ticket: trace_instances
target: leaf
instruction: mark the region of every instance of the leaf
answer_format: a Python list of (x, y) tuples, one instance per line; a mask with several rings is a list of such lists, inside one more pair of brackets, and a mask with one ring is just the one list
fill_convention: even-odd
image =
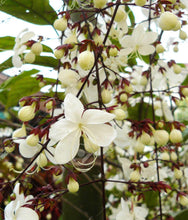
[(42, 25), (46, 25), (53, 24), (54, 20), (57, 18), (57, 14), (49, 4), (49, 0), (6, 0), (1, 6), (1, 11), (5, 12), (23, 20), (36, 24)]
[(175, 216), (174, 215), (174, 220), (184, 220), (188, 219), (188, 209), (186, 209), (180, 212)]
[(12, 61), (12, 57), (9, 58), (1, 64), (0, 65), (0, 72), (4, 72), (3, 71), (12, 67), (13, 67)]
[(144, 201), (149, 209), (153, 209), (154, 207), (158, 206), (158, 192), (152, 191), (147, 191), (145, 192), (144, 193)]

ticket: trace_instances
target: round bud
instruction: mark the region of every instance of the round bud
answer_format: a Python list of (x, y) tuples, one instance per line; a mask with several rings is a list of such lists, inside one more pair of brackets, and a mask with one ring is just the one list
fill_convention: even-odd
[(179, 169), (175, 168), (174, 171), (174, 177), (177, 179), (181, 179), (182, 175), (183, 177), (183, 172)]
[(159, 19), (159, 25), (162, 30), (173, 30), (178, 24), (178, 17), (174, 14), (170, 12), (166, 12), (162, 13)]
[(181, 29), (181, 24), (179, 20), (176, 25), (173, 29), (173, 31), (177, 31)]
[(111, 91), (107, 89), (103, 89), (101, 95), (103, 103), (105, 104), (109, 103), (112, 99), (112, 95)]
[(30, 52), (26, 54), (25, 53), (24, 60), (25, 62), (29, 63), (33, 63), (35, 60), (35, 54), (31, 52)]
[(166, 145), (169, 139), (169, 135), (167, 131), (165, 130), (156, 130), (154, 133), (154, 139), (156, 143), (160, 146)]
[(170, 159), (173, 161), (177, 161), (177, 157), (178, 158), (176, 153), (173, 151), (170, 153)]
[(78, 57), (78, 63), (80, 67), (84, 70), (89, 70), (93, 67), (95, 60), (93, 52), (87, 51), (83, 51), (85, 52), (80, 53)]
[(164, 48), (161, 44), (157, 44), (156, 48), (156, 52), (158, 53), (162, 53), (166, 50)]
[(125, 11), (124, 7), (119, 7), (115, 16), (115, 19), (113, 19), (117, 22), (120, 22), (125, 19), (127, 18), (127, 13)]
[(173, 49), (174, 52), (178, 52), (179, 50), (178, 46), (176, 44)]
[(130, 173), (130, 181), (134, 182), (138, 182), (139, 181), (141, 176), (140, 177), (140, 173), (138, 169), (134, 170), (134, 171)]
[(138, 6), (144, 6), (146, 4), (146, 0), (135, 0), (135, 4)]
[(19, 111), (18, 113), (18, 117), (21, 121), (25, 122), (31, 120), (35, 117), (35, 105), (32, 104), (32, 105), (22, 107)]
[(93, 3), (94, 3), (94, 7), (100, 9), (101, 9), (106, 5), (107, 1), (108, 0), (94, 0)]
[(78, 82), (78, 81), (80, 78), (78, 74), (74, 71), (70, 69), (61, 69), (59, 73), (58, 78), (59, 79), (61, 83), (63, 88), (66, 88), (70, 86), (71, 88), (71, 86), (75, 86)]
[(115, 109), (115, 111), (114, 109), (112, 113), (115, 114), (116, 117), (114, 118), (117, 120), (124, 120), (126, 118), (126, 114), (125, 111), (124, 111), (121, 109)]
[(188, 88), (184, 87), (186, 88), (182, 88), (181, 90), (182, 94), (186, 97), (188, 96)]
[(149, 145), (149, 144), (151, 140), (151, 139), (150, 135), (144, 132), (143, 132), (141, 136), (140, 137), (140, 141), (145, 145)]
[(37, 162), (38, 166), (42, 168), (46, 166), (48, 162), (48, 161), (45, 154), (43, 153), (41, 153), (37, 158)]
[(186, 40), (187, 38), (188, 37), (186, 32), (182, 30), (180, 30), (179, 34), (179, 38), (183, 40)]
[(74, 193), (78, 191), (79, 189), (79, 185), (77, 181), (71, 177), (69, 178), (69, 182), (67, 186), (67, 187), (69, 191), (69, 192)]
[(39, 137), (37, 133), (37, 135), (33, 134), (29, 135), (26, 139), (26, 143), (31, 146), (36, 146), (37, 145), (39, 141)]
[(60, 50), (56, 50), (54, 51), (54, 55), (57, 59), (61, 59), (64, 55), (64, 53), (65, 53), (63, 49), (58, 49)]
[(134, 147), (134, 151), (138, 153), (143, 153), (144, 151), (145, 145), (139, 141), (137, 141), (135, 146)]
[(142, 76), (140, 80), (140, 85), (144, 86), (147, 85), (148, 80), (147, 80), (146, 76)]
[(65, 31), (67, 27), (67, 19), (64, 17), (60, 18), (55, 20), (53, 25), (55, 29), (61, 31)]
[(117, 56), (118, 52), (117, 48), (110, 48), (109, 51), (109, 55), (113, 57)]
[(36, 55), (41, 55), (39, 54), (43, 51), (43, 47), (41, 43), (39, 42), (35, 43), (34, 43), (31, 48), (31, 52), (35, 54)]
[(127, 85), (126, 83), (124, 88), (127, 93), (129, 93), (133, 92), (133, 88), (131, 84)]
[(119, 97), (120, 101), (122, 102), (126, 102), (128, 98), (126, 93), (122, 93)]
[(178, 143), (182, 142), (183, 138), (182, 136), (182, 132), (181, 131), (177, 129), (172, 129), (174, 130), (171, 130), (169, 137), (171, 142), (174, 143)]
[(180, 65), (174, 64), (173, 65), (173, 69), (174, 73), (178, 74), (181, 73), (182, 69)]
[(168, 152), (163, 152), (161, 155), (161, 159), (164, 160), (170, 161), (168, 160), (170, 160), (170, 156), (169, 156)]
[(188, 206), (188, 198), (185, 196), (184, 195), (180, 195), (179, 198), (179, 203), (183, 206)]
[(25, 124), (22, 124), (22, 127), (15, 130), (12, 135), (13, 138), (25, 137), (26, 135), (26, 131)]

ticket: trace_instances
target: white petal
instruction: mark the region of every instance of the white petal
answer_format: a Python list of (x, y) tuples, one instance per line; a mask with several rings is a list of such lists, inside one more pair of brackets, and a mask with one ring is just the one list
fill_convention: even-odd
[(151, 45), (147, 45), (140, 47), (138, 50), (139, 53), (144, 56), (147, 55), (151, 54), (155, 52), (155, 47)]
[(35, 211), (30, 208), (25, 207), (21, 207), (21, 209), (20, 207), (16, 213), (16, 220), (39, 220), (39, 216), (38, 215)]
[(95, 144), (103, 147), (107, 146), (112, 143), (112, 142), (115, 138), (117, 134), (116, 133), (115, 129), (111, 126), (106, 124), (91, 124), (93, 125), (88, 124), (83, 127), (83, 131), (91, 141)]
[(146, 208), (140, 207), (135, 207), (134, 210), (134, 212), (136, 219), (141, 220), (145, 220), (145, 218), (148, 214), (148, 210)]
[(54, 164), (57, 164), (57, 162), (54, 157), (55, 152), (55, 148), (53, 147), (49, 147), (48, 145), (47, 149), (49, 150), (45, 150), (46, 158), (47, 156), (48, 160)]
[(53, 145), (54, 144), (61, 140), (70, 133), (78, 128), (77, 124), (74, 123), (70, 121), (67, 121), (66, 119), (62, 119), (54, 123), (51, 127), (49, 131), (49, 138), (53, 140), (52, 141), (50, 144), (51, 146), (53, 141)]
[(14, 55), (12, 58), (12, 63), (14, 67), (20, 68), (22, 66), (23, 62), (22, 62), (20, 57), (18, 55)]
[(114, 116), (116, 115), (100, 110), (94, 109), (90, 109), (85, 111), (82, 117), (82, 123), (85, 124), (100, 124), (104, 123), (109, 122), (116, 117)]
[(5, 207), (4, 214), (5, 216), (5, 220), (12, 220), (14, 218), (13, 215), (15, 208), (15, 203), (16, 202), (12, 201)]
[(26, 158), (31, 158), (38, 152), (39, 152), (41, 147), (39, 145), (35, 146), (31, 146), (27, 145), (26, 141), (24, 139), (24, 143), (23, 141), (19, 146), (19, 151), (22, 156)]
[(20, 43), (22, 44), (26, 42), (30, 39), (35, 36), (34, 32), (28, 32), (24, 34), (23, 35), (21, 38), (21, 42)]
[(68, 135), (62, 140), (57, 144), (55, 151), (55, 160), (60, 164), (65, 164), (72, 160), (76, 155), (78, 151), (79, 147), (81, 132), (78, 128), (76, 131), (74, 131)]
[(75, 96), (73, 94), (69, 93), (70, 94), (67, 94), (64, 101), (65, 117), (66, 119), (76, 123), (79, 123), (81, 119), (82, 113), (83, 115), (84, 108), (82, 104), (79, 99)]
[(158, 34), (154, 32), (146, 32), (144, 35), (143, 43), (144, 42), (146, 44), (151, 44), (155, 42), (157, 40)]

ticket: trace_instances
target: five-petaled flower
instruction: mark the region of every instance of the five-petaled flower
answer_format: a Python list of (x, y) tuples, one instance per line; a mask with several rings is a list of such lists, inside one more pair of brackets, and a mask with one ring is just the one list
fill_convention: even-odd
[(56, 160), (59, 164), (63, 164), (67, 163), (73, 159), (76, 155), (79, 149), (80, 143), (80, 138), (82, 135), (88, 138), (92, 143), (102, 147), (109, 146), (116, 136), (116, 132), (114, 128), (110, 125), (105, 123), (109, 122), (116, 117), (112, 114), (101, 110), (96, 109), (92, 109), (84, 110), (84, 106), (78, 98), (71, 94), (67, 94), (64, 101), (64, 110), (65, 118), (61, 119), (52, 125), (49, 132), (49, 137), (53, 143), (57, 145), (55, 149), (55, 156), (54, 154)]

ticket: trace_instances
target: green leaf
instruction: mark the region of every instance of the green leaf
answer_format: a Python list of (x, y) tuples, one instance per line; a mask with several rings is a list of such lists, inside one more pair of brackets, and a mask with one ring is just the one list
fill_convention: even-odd
[(23, 20), (36, 24), (42, 25), (46, 25), (53, 24), (53, 21), (57, 18), (57, 14), (49, 4), (49, 0), (6, 0), (4, 4), (1, 5), (1, 11), (12, 15)]
[(184, 220), (188, 219), (188, 209), (186, 209), (182, 211), (177, 214), (174, 218), (174, 220)]
[(154, 207), (158, 206), (158, 194), (159, 196), (158, 192), (152, 191), (147, 191), (145, 192), (144, 193), (144, 201), (149, 209), (153, 209)]
[(0, 72), (4, 72), (3, 71), (12, 67), (13, 67), (12, 61), (12, 57), (9, 58), (1, 64), (0, 65)]

